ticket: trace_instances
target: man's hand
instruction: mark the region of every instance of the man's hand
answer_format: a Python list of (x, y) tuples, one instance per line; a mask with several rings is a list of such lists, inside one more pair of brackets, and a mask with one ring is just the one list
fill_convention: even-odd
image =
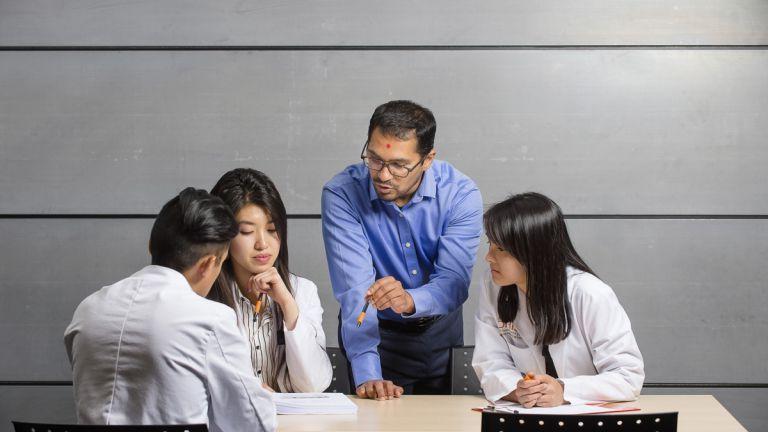
[(396, 313), (401, 314), (411, 314), (415, 312), (415, 305), (412, 296), (403, 288), (402, 283), (390, 276), (376, 280), (366, 293), (366, 298), (379, 310), (390, 308)]
[(399, 398), (403, 393), (403, 388), (394, 384), (392, 381), (386, 380), (370, 380), (358, 386), (356, 390), (357, 397), (364, 398), (375, 399), (379, 401), (388, 400), (395, 398)]

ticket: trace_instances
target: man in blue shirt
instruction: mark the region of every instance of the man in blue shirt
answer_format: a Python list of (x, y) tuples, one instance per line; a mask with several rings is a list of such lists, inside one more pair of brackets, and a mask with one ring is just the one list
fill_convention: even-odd
[[(482, 225), (482, 198), (474, 182), (449, 164), (435, 159), (434, 140), (436, 124), (431, 111), (410, 101), (392, 101), (378, 107), (371, 117), (367, 139), (361, 155), (363, 162), (348, 167), (329, 181), (322, 191), (322, 222), (325, 247), (334, 295), (341, 304), (339, 334), (339, 341), (351, 364), (352, 376), (358, 396), (383, 400), (405, 394), (446, 394), (450, 392), (449, 356), (451, 347), (463, 344), (462, 305), (466, 300)], [(358, 327), (357, 318), (367, 301), (376, 308)]]

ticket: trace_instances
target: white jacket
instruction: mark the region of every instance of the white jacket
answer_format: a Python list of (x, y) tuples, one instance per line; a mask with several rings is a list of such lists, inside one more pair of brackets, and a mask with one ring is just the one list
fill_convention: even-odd
[(65, 333), (65, 345), (73, 368), (74, 388), (78, 422), (86, 424), (164, 424), (207, 423), (211, 431), (273, 431), (276, 427), (275, 407), (270, 393), (263, 389), (260, 380), (252, 374), (248, 345), (237, 328), (233, 310), (226, 306), (203, 298), (194, 292), (182, 274), (162, 266), (148, 266), (131, 276), (91, 295), (79, 305)]
[[(567, 271), (567, 291), (572, 310), (573, 321), (571, 331), (565, 339), (548, 347), (559, 378), (564, 383), (564, 400), (618, 401), (635, 400), (640, 393), (644, 379), (643, 360), (632, 331), (629, 319), (611, 288), (593, 275), (569, 267)], [(475, 349), (472, 363), (488, 400), (497, 401), (514, 390), (522, 372), (544, 374), (546, 369), (541, 345), (534, 345), (534, 330), (526, 310), (525, 295), (519, 291), (520, 307), (514, 322), (517, 331), (501, 335), (497, 310), (497, 300), (500, 289), (487, 273), (483, 287), (475, 319)]]

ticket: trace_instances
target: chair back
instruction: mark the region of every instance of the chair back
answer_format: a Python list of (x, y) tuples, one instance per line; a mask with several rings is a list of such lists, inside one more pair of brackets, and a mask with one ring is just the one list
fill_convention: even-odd
[(331, 383), (329, 387), (325, 392), (334, 393), (353, 394), (350, 382), (351, 382), (348, 362), (340, 348), (332, 347), (327, 347), (326, 351), (329, 357), (333, 371), (333, 375)]
[(474, 350), (474, 346), (462, 346), (452, 348), (451, 353), (451, 394), (456, 395), (482, 395), (483, 393), (480, 383), (474, 370), (471, 363)]
[(551, 414), (547, 415), (525, 414), (516, 414), (486, 410), (482, 412), (481, 432), (552, 432), (575, 431), (626, 432), (676, 432), (678, 412), (662, 413), (623, 414), (615, 415), (600, 414), (578, 415), (565, 415)]

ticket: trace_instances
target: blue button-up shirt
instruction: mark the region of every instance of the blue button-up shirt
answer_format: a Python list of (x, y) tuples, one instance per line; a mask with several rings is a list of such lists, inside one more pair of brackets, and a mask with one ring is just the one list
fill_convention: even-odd
[[(326, 184), (322, 193), (322, 224), (325, 247), (333, 291), (341, 306), (342, 325), (341, 333), (356, 385), (371, 380), (382, 378), (378, 347), (380, 341), (378, 319), (401, 320), (446, 314), (460, 308), (466, 299), (482, 227), (482, 200), (479, 190), (473, 181), (446, 162), (435, 160), (424, 174), (419, 188), (404, 207), (379, 199), (366, 166), (362, 163), (349, 166)], [(402, 283), (414, 300), (415, 312), (405, 317), (387, 309), (376, 314), (369, 313), (361, 327), (356, 328), (356, 318), (365, 303), (364, 294), (376, 280), (390, 275)]]

